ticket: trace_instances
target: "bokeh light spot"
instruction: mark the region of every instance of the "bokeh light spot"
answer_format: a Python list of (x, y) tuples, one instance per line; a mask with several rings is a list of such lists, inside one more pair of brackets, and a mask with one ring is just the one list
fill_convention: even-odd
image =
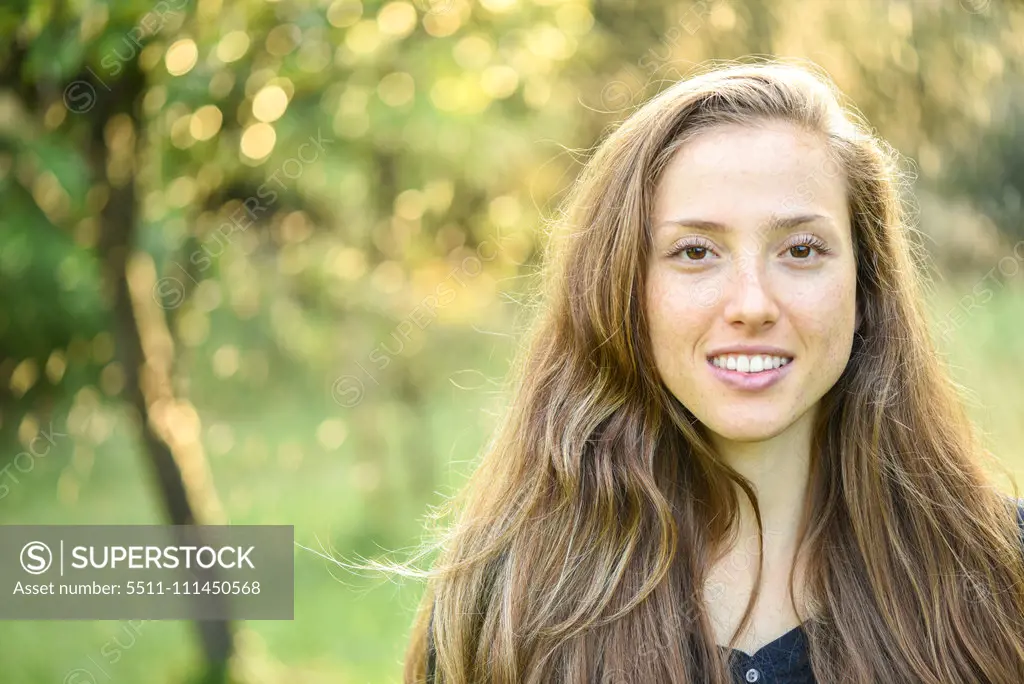
[(172, 44), (168, 49), (165, 55), (165, 62), (167, 70), (171, 75), (178, 76), (188, 73), (196, 64), (198, 57), (198, 50), (195, 42), (191, 39), (181, 39)]
[(217, 134), (221, 127), (223, 119), (223, 115), (218, 107), (214, 105), (205, 105), (197, 110), (191, 117), (189, 125), (189, 132), (195, 139), (204, 141), (208, 140)]
[(283, 115), (288, 105), (288, 95), (279, 85), (268, 85), (259, 91), (253, 101), (252, 108), (254, 117), (260, 121), (267, 123), (275, 121)]
[(225, 63), (230, 63), (242, 58), (247, 51), (250, 45), (250, 40), (248, 34), (243, 31), (232, 31), (224, 36), (219, 42), (216, 49), (216, 57)]
[(254, 160), (262, 159), (270, 154), (276, 142), (276, 133), (273, 127), (266, 123), (261, 122), (252, 125), (245, 129), (241, 138), (240, 149), (245, 156)]

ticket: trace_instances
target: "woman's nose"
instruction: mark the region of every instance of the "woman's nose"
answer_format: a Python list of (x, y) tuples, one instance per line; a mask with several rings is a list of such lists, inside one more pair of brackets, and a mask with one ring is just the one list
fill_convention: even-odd
[(740, 252), (731, 265), (724, 295), (725, 299), (724, 314), (729, 323), (739, 325), (747, 325), (757, 327), (773, 322), (778, 318), (779, 310), (766, 273), (765, 262), (758, 251), (748, 249)]

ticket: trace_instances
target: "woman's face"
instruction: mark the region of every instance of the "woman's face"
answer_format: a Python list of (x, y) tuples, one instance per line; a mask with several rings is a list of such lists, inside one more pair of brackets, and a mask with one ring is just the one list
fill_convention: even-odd
[(683, 145), (668, 164), (656, 190), (653, 222), (653, 247), (648, 269), (647, 314), (657, 369), (669, 390), (713, 433), (732, 441), (760, 441), (777, 435), (806, 414), (837, 381), (849, 359), (858, 314), (856, 304), (856, 266), (848, 211), (845, 177), (828, 155), (821, 139), (789, 124), (773, 122), (753, 127), (725, 125), (705, 131)]

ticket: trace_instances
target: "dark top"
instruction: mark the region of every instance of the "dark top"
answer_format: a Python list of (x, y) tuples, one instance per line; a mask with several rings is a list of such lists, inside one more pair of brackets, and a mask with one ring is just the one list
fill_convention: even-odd
[[(806, 635), (802, 626), (798, 626), (763, 646), (751, 655), (737, 649), (729, 649), (732, 678), (735, 684), (816, 684), (810, 665)], [(432, 614), (427, 636), (427, 684), (434, 684), (435, 658), (432, 635)], [(1019, 500), (1017, 511), (1018, 524), (1021, 529), (1021, 540), (1024, 545), (1024, 500)]]

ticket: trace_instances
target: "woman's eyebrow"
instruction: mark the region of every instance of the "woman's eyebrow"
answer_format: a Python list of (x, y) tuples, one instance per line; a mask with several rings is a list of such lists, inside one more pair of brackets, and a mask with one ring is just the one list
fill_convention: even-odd
[[(830, 219), (826, 215), (812, 213), (789, 216), (772, 215), (760, 228), (758, 232), (762, 234), (768, 234), (794, 228), (804, 224), (820, 220), (824, 220), (831, 223)], [(688, 227), (711, 232), (723, 233), (732, 231), (731, 227), (721, 223), (699, 219), (681, 218), (666, 220), (659, 224), (659, 228), (663, 226), (675, 226)]]

